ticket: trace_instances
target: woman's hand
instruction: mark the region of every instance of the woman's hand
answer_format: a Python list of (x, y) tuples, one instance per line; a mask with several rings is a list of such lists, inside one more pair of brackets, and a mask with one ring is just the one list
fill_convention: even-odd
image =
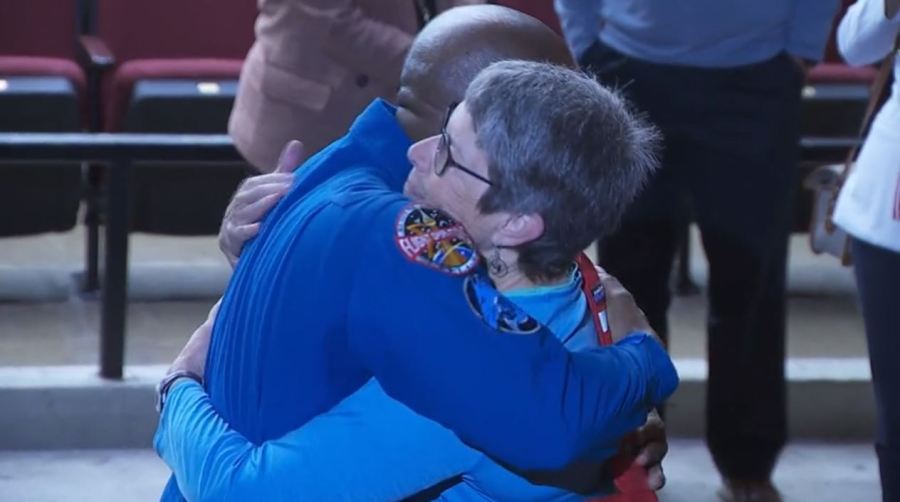
[(600, 280), (605, 292), (608, 318), (613, 340), (618, 341), (634, 332), (646, 333), (658, 339), (657, 335), (650, 325), (644, 313), (638, 306), (632, 294), (614, 277), (601, 268), (596, 266)]

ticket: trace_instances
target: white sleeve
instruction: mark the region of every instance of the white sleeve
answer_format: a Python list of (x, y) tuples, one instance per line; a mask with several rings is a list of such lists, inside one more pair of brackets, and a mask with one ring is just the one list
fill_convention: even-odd
[(893, 19), (886, 19), (885, 14), (885, 0), (860, 0), (850, 7), (840, 23), (837, 32), (838, 49), (848, 64), (857, 66), (874, 63), (886, 57), (892, 48), (900, 28), (900, 15), (895, 15)]

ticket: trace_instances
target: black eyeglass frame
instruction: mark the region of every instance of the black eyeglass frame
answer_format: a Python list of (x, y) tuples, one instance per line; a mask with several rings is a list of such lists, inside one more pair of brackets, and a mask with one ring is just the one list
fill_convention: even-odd
[[(435, 151), (433, 162), (433, 166), (435, 174), (441, 176), (446, 172), (449, 167), (453, 167), (493, 187), (495, 183), (473, 170), (459, 164), (452, 156), (450, 149), (450, 139), (447, 131), (447, 127), (451, 114), (459, 104), (454, 102), (449, 105), (441, 127), (439, 143)], [(445, 156), (441, 162), (440, 158), (441, 156)]]

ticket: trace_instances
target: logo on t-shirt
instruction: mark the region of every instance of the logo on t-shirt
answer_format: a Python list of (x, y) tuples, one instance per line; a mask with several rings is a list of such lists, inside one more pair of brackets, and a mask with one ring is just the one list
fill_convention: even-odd
[(503, 332), (515, 334), (531, 334), (540, 330), (541, 324), (510, 300), (497, 291), (487, 278), (480, 273), (467, 276), (464, 283), (464, 294), (469, 305), (478, 317), (492, 328)]

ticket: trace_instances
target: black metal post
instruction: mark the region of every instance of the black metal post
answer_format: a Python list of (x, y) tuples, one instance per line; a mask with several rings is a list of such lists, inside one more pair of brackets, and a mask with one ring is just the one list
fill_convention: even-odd
[(107, 173), (107, 201), (102, 282), (103, 286), (102, 291), (100, 344), (100, 373), (103, 378), (121, 379), (123, 375), (125, 329), (127, 304), (128, 238), (130, 211), (128, 192), (130, 188), (130, 160), (118, 160)]
[(101, 182), (102, 166), (85, 163), (85, 224), (86, 228), (85, 247), (85, 264), (82, 290), (86, 292), (96, 292), (99, 287), (99, 228), (101, 217)]
[[(90, 163), (89, 176), (99, 174), (94, 184), (95, 209), (101, 209), (106, 228), (102, 251), (98, 245), (100, 240), (97, 216), (89, 218), (85, 285), (90, 291), (92, 278), (97, 276), (97, 256), (103, 256), (101, 279), (100, 373), (103, 378), (121, 379), (123, 375), (127, 300), (128, 236), (130, 225), (130, 192), (131, 163), (136, 161), (167, 162), (189, 162), (198, 165), (216, 166), (224, 163), (246, 164), (226, 135), (65, 133), (0, 133), (0, 170), (6, 162), (82, 161)], [(106, 205), (101, 208), (95, 207), (103, 203), (104, 195)], [(107, 193), (99, 193), (102, 186)]]

